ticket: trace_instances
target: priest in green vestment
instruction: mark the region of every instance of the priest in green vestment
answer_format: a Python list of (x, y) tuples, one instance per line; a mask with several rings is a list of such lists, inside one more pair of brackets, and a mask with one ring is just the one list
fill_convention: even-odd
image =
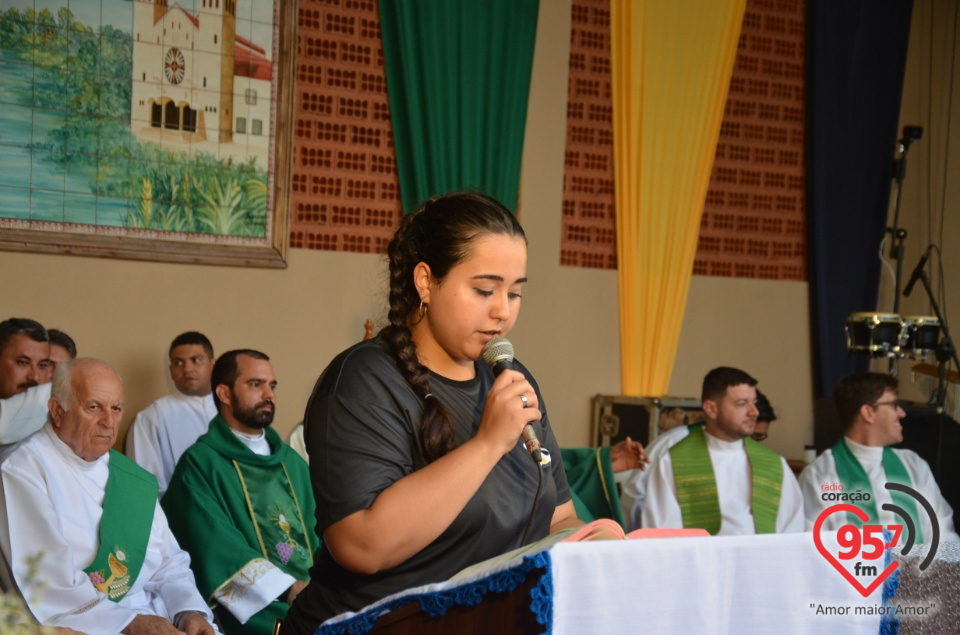
[(718, 366), (704, 377), (701, 395), (705, 426), (690, 430), (686, 438), (674, 445), (652, 465), (642, 517), (642, 526), (654, 528), (703, 528), (713, 535), (738, 535), (803, 532), (803, 498), (794, 474), (784, 459), (752, 439), (758, 418), (756, 380), (742, 370)]
[(315, 508), (307, 463), (284, 443), (271, 426), (274, 417), (276, 379), (268, 357), (260, 352), (246, 349), (226, 352), (216, 362), (212, 374), (213, 395), (219, 414), (210, 423), (209, 431), (184, 453), (177, 465), (169, 487), (161, 502), (177, 540), (189, 553), (199, 589), (215, 611), (221, 628), (228, 635), (270, 634), (277, 619), (284, 616), (295, 597), (305, 585), (320, 544), (316, 531)]

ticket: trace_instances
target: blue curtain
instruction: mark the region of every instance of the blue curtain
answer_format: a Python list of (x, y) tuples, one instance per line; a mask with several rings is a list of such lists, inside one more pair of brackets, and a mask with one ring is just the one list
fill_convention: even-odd
[[(808, 0), (806, 45), (807, 49), (807, 189), (810, 298), (815, 388), (817, 397), (831, 397), (834, 384), (847, 373), (866, 369), (870, 359), (864, 355), (847, 355), (844, 328), (850, 313), (876, 310), (880, 270), (878, 251), (885, 232), (912, 7), (913, 0)], [(884, 250), (889, 255), (889, 239)]]

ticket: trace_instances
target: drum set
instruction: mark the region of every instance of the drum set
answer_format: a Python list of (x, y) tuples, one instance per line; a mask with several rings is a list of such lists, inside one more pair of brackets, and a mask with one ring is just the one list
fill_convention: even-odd
[(858, 312), (850, 315), (845, 326), (848, 353), (865, 353), (875, 357), (919, 359), (936, 353), (940, 340), (941, 325), (938, 317), (928, 316), (901, 316), (895, 313)]

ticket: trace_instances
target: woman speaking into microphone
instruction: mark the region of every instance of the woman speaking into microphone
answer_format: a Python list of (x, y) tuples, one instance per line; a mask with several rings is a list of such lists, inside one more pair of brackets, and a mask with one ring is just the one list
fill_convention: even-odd
[[(527, 242), (519, 222), (501, 203), (485, 195), (466, 192), (435, 197), (404, 218), (389, 247), (389, 324), (374, 338), (351, 347), (336, 357), (320, 376), (307, 406), (304, 431), (324, 548), (310, 573), (310, 583), (297, 597), (284, 622), (282, 635), (310, 635), (326, 619), (347, 611), (356, 611), (386, 596), (415, 586), (447, 580), (461, 569), (547, 536), (550, 532), (579, 524), (554, 436), (535, 380), (518, 361), (497, 374), (479, 359), (489, 340), (507, 335), (517, 321), (526, 280)], [(540, 463), (533, 460), (521, 436), (529, 423), (543, 450)]]

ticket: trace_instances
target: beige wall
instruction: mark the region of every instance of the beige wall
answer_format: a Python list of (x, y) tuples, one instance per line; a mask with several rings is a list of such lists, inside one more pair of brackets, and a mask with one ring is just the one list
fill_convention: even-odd
[(201, 330), (212, 339), (216, 352), (245, 346), (260, 349), (272, 357), (279, 384), (277, 428), (286, 433), (302, 416), (306, 398), (319, 372), (338, 351), (363, 337), (365, 320), (383, 313), (379, 306), (382, 259), (375, 256), (292, 250), (287, 270), (182, 265), (0, 252), (0, 270), (19, 274), (3, 276), (4, 316), (29, 316), (49, 327), (60, 327), (76, 339), (80, 355), (101, 357), (117, 367), (126, 384), (125, 426), (138, 411), (170, 388), (166, 355), (170, 340), (184, 330)]
[[(170, 339), (182, 330), (197, 329), (210, 334), (218, 351), (241, 346), (260, 348), (272, 356), (281, 386), (277, 426), (284, 434), (300, 417), (314, 380), (333, 355), (363, 336), (363, 322), (369, 317), (382, 324), (385, 311), (381, 298), (386, 284), (382, 257), (291, 249), (288, 268), (283, 271), (166, 264), (0, 252), (4, 316), (28, 316), (71, 333), (77, 340), (82, 354), (100, 356), (116, 365), (127, 382), (127, 423), (137, 410), (168, 390), (165, 354)], [(568, 0), (542, 2), (524, 155), (520, 217), (530, 238), (529, 278), (521, 320), (511, 336), (519, 356), (536, 374), (562, 445), (586, 445), (590, 439), (590, 400), (593, 395), (620, 393), (617, 287), (616, 272), (559, 266), (559, 252), (570, 14)], [(672, 396), (697, 396), (702, 375), (717, 364), (740, 366), (759, 379), (780, 417), (767, 444), (790, 458), (801, 458), (803, 445), (812, 441), (812, 396), (807, 284), (694, 276), (670, 390)], [(954, 172), (960, 164), (960, 143), (947, 144), (944, 86), (949, 86), (949, 62), (940, 51), (950, 51), (945, 27), (952, 23), (952, 14), (935, 19), (937, 34), (933, 80), (927, 63), (930, 0), (917, 0), (903, 108), (903, 122), (925, 125), (924, 139), (912, 148), (902, 214), (910, 231), (904, 275), (908, 275), (929, 239), (926, 215), (947, 215), (946, 237), (957, 237), (960, 178), (946, 184), (946, 204), (942, 204), (946, 155)], [(945, 238), (945, 280), (958, 280), (960, 261)], [(919, 290), (904, 303), (904, 312), (928, 313)], [(926, 164), (934, 165), (932, 197), (927, 195)], [(955, 293), (947, 303), (953, 315), (960, 313)], [(960, 139), (960, 121), (949, 129), (953, 141)], [(932, 91), (934, 118), (927, 115)]]
[[(913, 12), (898, 137), (905, 125), (921, 125), (924, 129), (923, 138), (912, 145), (908, 153), (900, 213), (900, 226), (907, 230), (902, 278), (904, 286), (927, 246), (935, 242), (942, 250), (943, 281), (945, 286), (936, 300), (947, 317), (960, 315), (960, 296), (956, 292), (960, 274), (960, 179), (956, 176), (960, 163), (960, 87), (953, 76), (960, 60), (954, 41), (960, 34), (954, 31), (956, 3), (938, 3), (931, 0), (916, 0)], [(909, 298), (902, 299), (899, 314), (934, 316), (927, 294), (919, 283)], [(914, 384), (909, 371), (916, 361), (903, 359), (899, 365), (903, 396), (913, 399), (925, 399), (928, 395), (921, 393)], [(893, 304), (893, 275), (888, 271), (881, 277), (879, 311), (891, 311)], [(939, 260), (933, 256), (931, 280), (935, 289), (940, 285)], [(960, 324), (955, 319), (950, 333), (955, 341), (960, 335)], [(895, 186), (891, 198), (889, 225), (893, 225)], [(887, 258), (891, 267), (895, 267), (895, 261)], [(874, 365), (885, 370), (886, 365)]]

